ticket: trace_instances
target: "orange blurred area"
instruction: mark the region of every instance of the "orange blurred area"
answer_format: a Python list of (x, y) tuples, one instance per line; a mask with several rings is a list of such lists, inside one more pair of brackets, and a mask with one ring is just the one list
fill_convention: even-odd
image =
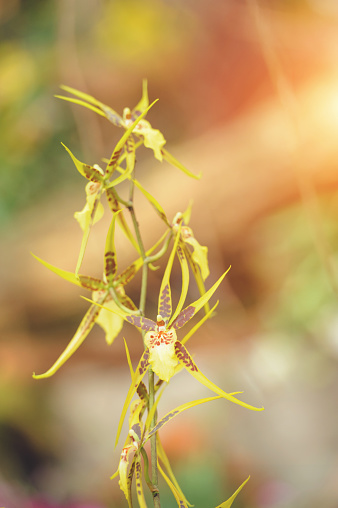
[[(122, 337), (126, 337), (135, 369), (143, 349), (139, 334), (126, 323), (120, 336), (108, 348), (102, 330), (96, 325), (77, 353), (49, 380), (33, 380), (31, 374), (47, 370), (69, 342), (89, 305), (78, 296), (91, 297), (36, 263), (29, 251), (64, 270), (74, 271), (83, 234), (72, 215), (85, 205), (84, 181), (60, 143), (64, 142), (79, 159), (91, 165), (110, 155), (122, 131), (91, 111), (55, 98), (62, 83), (91, 94), (120, 113), (139, 102), (143, 79), (147, 77), (150, 101), (160, 98), (146, 118), (165, 135), (168, 150), (191, 171), (204, 176), (197, 182), (164, 162), (158, 163), (147, 148), (137, 151), (136, 176), (164, 209), (170, 221), (193, 201), (190, 225), (200, 244), (208, 246), (210, 275), (206, 282), (208, 289), (231, 264), (231, 269), (214, 298), (220, 300), (216, 315), (204, 325), (188, 345), (200, 370), (228, 392), (243, 391), (242, 400), (266, 409), (261, 413), (250, 412), (222, 400), (184, 412), (163, 430), (162, 441), (176, 475), (189, 501), (199, 508), (215, 507), (232, 494), (248, 476), (252, 477), (232, 506), (243, 508), (336, 508), (338, 499), (337, 370), (338, 345), (337, 278), (338, 227), (338, 72), (338, 9), (336, 0), (142, 0), (39, 0), (0, 2), (0, 260), (0, 506), (7, 508), (106, 508), (126, 506), (117, 481), (108, 480), (118, 465), (120, 447), (113, 450), (118, 421), (130, 380)], [(184, 372), (172, 379), (160, 402), (159, 416), (188, 401), (211, 395)], [(106, 203), (104, 218), (93, 228), (82, 269), (88, 275), (102, 277), (105, 235), (111, 219)], [(146, 247), (150, 248), (166, 228), (143, 196), (136, 198), (137, 216)], [(163, 270), (150, 272), (147, 313), (154, 317)], [(116, 232), (118, 270), (132, 263), (136, 256), (125, 238)], [(174, 301), (180, 296), (180, 267), (174, 266), (171, 282)], [(138, 302), (140, 277), (127, 286), (127, 295)], [(177, 506), (163, 484), (163, 507)], [(188, 298), (193, 302), (199, 295), (192, 283)]]

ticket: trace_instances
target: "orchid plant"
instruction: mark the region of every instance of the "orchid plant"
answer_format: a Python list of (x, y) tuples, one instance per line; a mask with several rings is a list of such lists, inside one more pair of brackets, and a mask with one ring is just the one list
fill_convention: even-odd
[[(144, 80), (142, 98), (133, 110), (125, 108), (122, 115), (91, 96), (69, 87), (61, 87), (69, 96), (56, 96), (62, 99), (90, 109), (124, 131), (109, 159), (102, 158), (105, 170), (97, 164), (91, 165), (83, 163), (64, 145), (78, 171), (86, 180), (86, 201), (83, 209), (74, 215), (83, 232), (77, 264), (73, 273), (54, 266), (38, 257), (33, 256), (47, 268), (71, 283), (91, 292), (91, 298), (85, 298), (91, 304), (69, 344), (52, 366), (44, 373), (32, 376), (36, 379), (51, 377), (75, 353), (96, 323), (104, 329), (107, 344), (111, 345), (122, 329), (125, 321), (139, 330), (144, 344), (144, 351), (135, 370), (132, 365), (128, 346), (125, 340), (126, 353), (131, 377), (131, 384), (121, 413), (116, 439), (117, 446), (126, 415), (129, 409), (129, 431), (122, 449), (118, 468), (112, 478), (119, 477), (119, 484), (125, 496), (129, 508), (133, 507), (132, 484), (135, 477), (137, 502), (141, 508), (147, 507), (144, 491), (144, 481), (151, 492), (155, 508), (161, 507), (158, 479), (159, 472), (170, 488), (180, 508), (191, 506), (185, 497), (175, 477), (160, 440), (160, 430), (183, 411), (195, 406), (219, 399), (225, 399), (249, 410), (262, 411), (235, 397), (242, 392), (227, 393), (206, 377), (200, 370), (184, 345), (214, 313), (218, 302), (210, 308), (209, 301), (227, 274), (228, 270), (206, 291), (205, 282), (209, 274), (207, 247), (200, 245), (189, 225), (191, 204), (184, 213), (178, 212), (170, 222), (163, 208), (135, 177), (136, 150), (143, 145), (152, 150), (155, 158), (160, 161), (166, 161), (190, 177), (199, 179), (202, 175), (194, 175), (164, 148), (166, 142), (162, 133), (152, 127), (145, 117), (156, 101), (149, 105), (147, 84)], [(200, 383), (217, 395), (189, 402), (174, 409), (158, 420), (157, 416), (158, 404), (165, 388), (173, 377), (183, 368)], [(102, 217), (104, 209), (101, 199), (104, 192), (113, 216), (105, 241), (103, 279), (79, 274), (92, 227)], [(162, 237), (146, 251), (141, 234), (134, 205), (134, 194), (139, 190), (150, 203), (163, 222), (165, 229)], [(145, 316), (148, 285), (148, 273), (166, 253), (172, 242), (172, 248), (164, 270), (159, 292), (157, 317), (153, 320)], [(120, 227), (135, 252), (136, 260), (122, 272), (118, 273), (117, 250), (115, 244), (115, 227)], [(181, 270), (182, 282), (179, 300), (174, 311), (172, 302), (170, 280), (172, 268), (177, 258)], [(138, 306), (126, 294), (126, 286), (139, 270), (142, 274)], [(200, 295), (196, 301), (185, 306), (190, 283), (190, 273), (194, 276)], [(180, 339), (177, 334), (204, 307), (204, 313), (201, 319)], [(122, 181), (129, 181), (129, 195), (123, 198), (116, 189)], [(216, 508), (229, 508), (248, 478), (229, 499)], [(151, 455), (150, 462), (144, 445), (150, 440)], [(143, 378), (148, 371), (148, 387), (144, 384)], [(132, 225), (128, 225), (127, 212), (130, 216)], [(151, 477), (149, 473), (149, 461), (151, 466)]]

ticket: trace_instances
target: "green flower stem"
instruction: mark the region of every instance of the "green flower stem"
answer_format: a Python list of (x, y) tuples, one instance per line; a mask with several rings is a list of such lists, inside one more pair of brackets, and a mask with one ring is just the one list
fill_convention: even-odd
[(149, 264), (154, 262), (161, 258), (166, 252), (170, 243), (171, 239), (173, 235), (171, 229), (161, 249), (155, 254), (151, 256), (146, 257), (144, 261), (145, 261), (145, 263)]
[[(147, 288), (148, 278), (149, 260), (146, 256), (145, 250), (140, 231), (133, 204), (134, 183), (132, 178), (130, 181), (130, 190), (128, 208), (131, 215), (137, 242), (139, 246), (142, 259), (143, 259), (142, 274), (141, 289), (139, 307), (140, 314), (144, 315), (145, 311)], [(153, 487), (152, 491), (154, 506), (154, 508), (161, 508), (158, 486), (157, 448), (156, 445), (156, 433), (150, 438), (151, 446), (151, 461), (152, 481)], [(155, 392), (154, 385), (154, 374), (150, 366), (148, 370), (149, 390), (149, 404), (148, 411), (150, 411), (154, 404), (155, 397), (154, 396)], [(156, 426), (156, 411), (152, 421), (152, 425)], [(144, 337), (144, 332), (141, 336)]]
[[(158, 477), (157, 456), (157, 452), (156, 433), (150, 437), (151, 445), (151, 479), (153, 486), (152, 494), (153, 496), (154, 508), (161, 508), (160, 497), (158, 487)], [(148, 370), (149, 392), (149, 411), (150, 411), (155, 401), (154, 376), (153, 371), (150, 366)], [(157, 411), (155, 411), (153, 418), (151, 423), (152, 427), (156, 426), (157, 420)]]

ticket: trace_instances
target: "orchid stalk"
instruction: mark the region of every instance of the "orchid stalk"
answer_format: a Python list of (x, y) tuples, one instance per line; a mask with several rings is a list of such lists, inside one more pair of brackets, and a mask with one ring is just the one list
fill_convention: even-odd
[[(199, 243), (190, 227), (191, 203), (184, 212), (177, 212), (173, 220), (169, 220), (164, 209), (158, 201), (143, 185), (135, 175), (136, 151), (142, 146), (150, 149), (159, 162), (165, 161), (192, 178), (201, 178), (189, 170), (164, 148), (166, 141), (162, 133), (153, 127), (145, 117), (156, 102), (149, 103), (146, 79), (143, 83), (142, 97), (133, 109), (125, 108), (122, 115), (92, 96), (67, 86), (60, 87), (70, 96), (56, 95), (61, 99), (89, 109), (124, 131), (108, 158), (102, 157), (104, 169), (98, 164), (89, 165), (81, 161), (63, 144), (77, 170), (86, 180), (85, 192), (86, 200), (83, 209), (74, 213), (83, 233), (74, 273), (55, 266), (33, 254), (35, 259), (57, 275), (82, 289), (91, 291), (91, 298), (82, 297), (91, 304), (66, 348), (51, 366), (42, 374), (32, 374), (35, 379), (49, 378), (57, 373), (79, 348), (96, 323), (104, 330), (107, 345), (112, 346), (127, 322), (140, 331), (144, 347), (143, 354), (134, 370), (126, 340), (125, 346), (131, 381), (120, 416), (115, 444), (118, 445), (124, 420), (129, 410), (128, 433), (121, 450), (118, 468), (111, 478), (119, 477), (119, 484), (129, 508), (133, 508), (133, 480), (136, 485), (136, 499), (140, 508), (147, 508), (144, 486), (149, 487), (155, 508), (161, 507), (158, 479), (159, 474), (164, 478), (180, 508), (191, 507), (178, 483), (160, 439), (160, 432), (173, 418), (198, 405), (216, 401), (229, 401), (249, 410), (262, 411), (262, 407), (257, 408), (237, 397), (241, 392), (228, 393), (201, 372), (185, 345), (207, 320), (213, 317), (218, 301), (210, 307), (210, 302), (231, 267), (223, 273), (208, 290), (206, 281), (210, 272), (208, 261), (208, 248)], [(161, 398), (172, 377), (178, 375), (183, 369), (214, 394), (210, 397), (188, 402), (177, 407), (162, 417), (157, 417)], [(105, 193), (112, 216), (103, 251), (103, 278), (79, 274), (92, 228), (102, 218), (104, 211), (102, 198)], [(138, 191), (149, 201), (166, 230), (153, 246), (146, 248), (141, 234), (133, 197)], [(171, 250), (165, 266), (159, 291), (157, 314), (153, 319), (145, 316), (147, 298), (149, 289), (148, 277), (150, 269), (155, 269), (153, 263), (161, 262), (171, 245)], [(115, 244), (115, 231), (118, 226), (130, 242), (135, 261), (119, 273), (119, 251)], [(171, 274), (174, 263), (178, 263), (181, 273), (181, 287), (178, 302), (174, 310), (171, 293)], [(141, 271), (138, 305), (126, 294), (128, 283)], [(187, 304), (192, 273), (199, 292), (199, 299)], [(203, 307), (205, 312), (188, 332), (181, 336), (181, 329), (194, 318)], [(230, 508), (248, 478), (228, 500), (220, 504), (217, 508)], [(130, 182), (127, 196), (121, 196), (119, 183)], [(144, 446), (149, 440), (151, 444), (150, 461)], [(148, 371), (148, 388), (143, 382)]]

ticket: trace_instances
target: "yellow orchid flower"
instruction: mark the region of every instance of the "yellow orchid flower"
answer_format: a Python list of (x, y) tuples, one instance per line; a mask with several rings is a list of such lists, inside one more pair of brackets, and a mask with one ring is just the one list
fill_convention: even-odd
[[(119, 484), (128, 502), (129, 507), (132, 506), (131, 487), (134, 473), (136, 477), (136, 487), (138, 498), (139, 506), (143, 507), (143, 489), (141, 479), (142, 469), (140, 459), (140, 454), (142, 454), (144, 462), (144, 472), (146, 480), (150, 490), (155, 490), (148, 476), (148, 461), (144, 446), (149, 439), (156, 433), (157, 448), (158, 454), (158, 469), (171, 490), (180, 508), (187, 508), (192, 506), (185, 497), (173, 473), (167, 456), (162, 446), (159, 436), (159, 431), (174, 418), (184, 411), (198, 405), (223, 398), (219, 396), (210, 397), (193, 401), (180, 405), (168, 413), (158, 421), (155, 427), (151, 428), (151, 422), (162, 394), (158, 396), (154, 405), (148, 413), (144, 426), (141, 421), (145, 410), (149, 407), (149, 398), (147, 388), (141, 380), (136, 390), (139, 398), (130, 405), (129, 428), (128, 435), (122, 450), (117, 471), (112, 475), (111, 480), (119, 476)], [(129, 351), (125, 340), (126, 353), (132, 379), (134, 373), (131, 363)]]
[[(66, 280), (82, 288), (92, 291), (93, 302), (81, 322), (73, 337), (66, 348), (50, 369), (44, 373), (39, 375), (33, 375), (35, 379), (50, 377), (67, 361), (80, 346), (88, 335), (95, 323), (101, 326), (104, 330), (107, 344), (111, 345), (121, 330), (123, 325), (124, 320), (117, 312), (120, 308), (124, 308), (126, 312), (137, 312), (137, 308), (130, 298), (125, 294), (124, 287), (135, 275), (143, 265), (143, 261), (141, 257), (133, 263), (121, 273), (117, 276), (117, 265), (114, 241), (115, 222), (120, 212), (116, 212), (113, 217), (107, 236), (105, 248), (104, 261), (104, 271), (103, 278), (101, 279), (74, 273), (58, 268), (43, 260), (33, 254), (34, 258), (49, 269)], [(160, 240), (152, 247), (145, 254), (150, 255), (163, 239), (163, 235)], [(99, 307), (96, 303), (105, 304), (106, 308)]]
[[(131, 110), (128, 107), (124, 108), (123, 115), (119, 115), (115, 110), (88, 94), (82, 92), (71, 87), (62, 85), (61, 88), (65, 91), (75, 96), (75, 98), (60, 95), (56, 95), (57, 98), (77, 104), (87, 108), (104, 117), (116, 126), (130, 131), (128, 135), (128, 143), (134, 144), (134, 135), (141, 140), (140, 143), (153, 150), (155, 158), (161, 161), (165, 160), (170, 164), (179, 169), (192, 178), (200, 179), (201, 175), (196, 175), (192, 173), (183, 165), (172, 156), (164, 147), (166, 141), (163, 135), (158, 129), (154, 129), (147, 120), (141, 119), (135, 126), (134, 124), (140, 117), (145, 115), (148, 110), (149, 103), (147, 85), (147, 80), (143, 80), (142, 93), (142, 97), (138, 104)], [(132, 130), (129, 129), (133, 125)]]
[[(187, 508), (192, 506), (185, 497), (173, 473), (167, 456), (162, 446), (159, 436), (159, 431), (174, 418), (184, 411), (198, 405), (223, 398), (224, 394), (192, 401), (181, 405), (172, 410), (159, 420), (154, 427), (151, 428), (151, 422), (161, 396), (158, 396), (154, 405), (148, 413), (144, 426), (141, 421), (142, 416), (145, 410), (148, 406), (149, 399), (147, 389), (141, 380), (134, 392), (137, 391), (139, 399), (130, 404), (129, 430), (127, 439), (124, 444), (120, 458), (118, 469), (111, 478), (112, 480), (119, 475), (119, 484), (127, 499), (129, 508), (132, 508), (131, 488), (134, 472), (136, 477), (136, 489), (140, 508), (145, 507), (143, 489), (141, 477), (142, 469), (140, 458), (141, 453), (144, 461), (144, 473), (150, 490), (154, 490), (148, 475), (148, 461), (144, 446), (151, 437), (156, 434), (158, 461), (157, 459), (158, 470), (167, 483), (175, 498), (179, 508)], [(146, 364), (140, 362), (135, 372), (131, 366), (130, 355), (125, 341), (126, 351), (132, 379), (132, 387), (137, 375), (137, 371), (140, 367), (145, 368)], [(249, 478), (248, 478), (229, 499), (216, 508), (230, 508), (235, 498)], [(242, 392), (235, 392), (227, 394), (227, 398), (232, 397)], [(120, 419), (119, 430), (122, 422)]]
[(132, 504), (131, 487), (134, 474), (135, 472), (136, 482), (136, 488), (138, 501), (140, 508), (146, 508), (146, 504), (143, 491), (142, 478), (142, 467), (140, 454), (143, 444), (143, 425), (141, 421), (141, 416), (145, 408), (146, 401), (139, 399), (131, 407), (129, 422), (129, 430), (127, 438), (123, 447), (117, 471), (112, 475), (111, 480), (118, 476), (119, 476), (119, 485), (125, 496), (128, 503), (129, 508), (132, 508)]
[[(182, 310), (188, 289), (183, 279), (182, 292), (175, 312), (172, 315), (172, 302), (170, 285), (169, 281), (174, 258), (177, 251), (182, 267), (182, 275), (184, 280), (187, 264), (183, 250), (179, 248), (180, 235), (178, 233), (162, 280), (158, 304), (158, 313), (156, 322), (146, 317), (121, 312), (119, 309), (115, 311), (125, 320), (139, 329), (145, 332), (144, 340), (146, 348), (132, 377), (132, 382), (125, 401), (118, 428), (117, 439), (118, 440), (126, 413), (139, 384), (150, 366), (161, 380), (168, 382), (175, 373), (178, 363), (187, 370), (195, 379), (218, 395), (230, 401), (249, 409), (257, 411), (264, 409), (254, 407), (238, 399), (231, 394), (225, 392), (211, 381), (200, 371), (184, 345), (186, 337), (181, 340), (178, 339), (176, 332), (192, 319), (195, 315), (210, 299), (224, 278), (230, 268), (218, 279), (214, 285), (197, 300)], [(187, 336), (191, 336), (190, 331)]]
[[(78, 259), (75, 274), (78, 274), (82, 263), (90, 232), (91, 226), (101, 218), (104, 210), (100, 200), (103, 193), (107, 192), (108, 202), (113, 212), (120, 209), (118, 201), (114, 192), (114, 187), (130, 177), (134, 169), (135, 163), (135, 148), (133, 140), (130, 136), (133, 130), (146, 114), (156, 101), (154, 101), (151, 105), (147, 106), (141, 114), (132, 122), (116, 145), (114, 150), (110, 158), (107, 162), (105, 170), (96, 164), (92, 166), (84, 163), (77, 159), (70, 149), (63, 144), (64, 147), (72, 159), (77, 170), (89, 181), (86, 187), (86, 203), (84, 207), (80, 212), (76, 212), (74, 216), (79, 223), (83, 231), (83, 235)], [(119, 221), (121, 228), (139, 253), (139, 247), (130, 230), (121, 214)], [(118, 166), (119, 168), (120, 176), (111, 180)], [(124, 160), (126, 161), (126, 166), (123, 170), (119, 164)]]

